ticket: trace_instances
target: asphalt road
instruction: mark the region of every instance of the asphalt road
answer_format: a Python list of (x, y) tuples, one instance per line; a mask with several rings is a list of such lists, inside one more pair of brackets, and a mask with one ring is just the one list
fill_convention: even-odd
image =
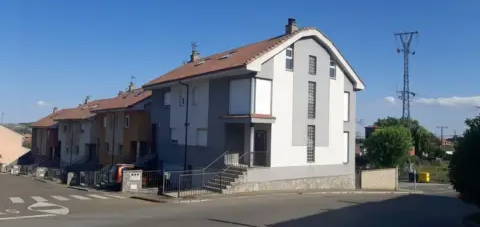
[[(383, 226), (461, 226), (462, 217), (479, 210), (456, 199), (456, 194), (450, 190), (436, 190), (439, 185), (431, 185), (433, 193), (422, 195), (362, 194), (283, 193), (221, 198), (196, 203), (152, 203), (118, 196), (118, 194), (85, 192), (66, 188), (60, 185), (39, 182), (27, 177), (4, 175), (0, 176), (0, 227), (23, 227), (114, 226), (225, 226)], [(31, 206), (38, 203), (50, 206)], [(19, 198), (24, 202), (19, 204)], [(24, 219), (19, 219), (23, 216), (28, 216)], [(78, 199), (83, 197), (88, 199)]]

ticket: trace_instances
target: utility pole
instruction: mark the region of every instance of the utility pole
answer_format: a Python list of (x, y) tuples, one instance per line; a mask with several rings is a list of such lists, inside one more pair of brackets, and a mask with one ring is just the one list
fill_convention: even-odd
[(441, 148), (443, 149), (444, 146), (443, 145), (444, 133), (444, 129), (448, 129), (448, 127), (446, 126), (437, 126), (437, 128), (439, 128), (441, 132)]
[(407, 32), (395, 33), (394, 36), (399, 37), (403, 48), (398, 48), (397, 51), (398, 53), (403, 52), (404, 58), (404, 67), (403, 86), (403, 90), (399, 92), (400, 94), (400, 98), (402, 101), (402, 119), (410, 119), (410, 106), (411, 98), (416, 94), (410, 91), (409, 82), (409, 54), (414, 55), (416, 51), (411, 51), (410, 47), (414, 36), (418, 34), (416, 30), (415, 32)]

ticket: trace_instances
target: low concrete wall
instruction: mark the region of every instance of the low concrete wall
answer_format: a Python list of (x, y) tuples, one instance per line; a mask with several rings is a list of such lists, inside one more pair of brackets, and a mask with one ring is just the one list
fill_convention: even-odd
[(364, 170), (361, 173), (361, 188), (369, 190), (398, 190), (398, 168), (391, 168), (389, 169)]
[(241, 182), (235, 183), (225, 192), (228, 193), (253, 192), (258, 191), (293, 190), (302, 190), (325, 189), (346, 189), (351, 190), (355, 189), (355, 175), (350, 175), (332, 176), (307, 178), (291, 179), (270, 181), (258, 182)]

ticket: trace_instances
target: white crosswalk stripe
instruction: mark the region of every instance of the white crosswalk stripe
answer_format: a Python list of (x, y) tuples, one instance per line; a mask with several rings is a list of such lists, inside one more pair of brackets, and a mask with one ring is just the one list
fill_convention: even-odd
[(59, 201), (69, 201), (70, 199), (66, 197), (57, 195), (52, 195), (51, 197)]
[(70, 197), (80, 200), (91, 200), (91, 198), (79, 195), (70, 195)]
[(18, 197), (11, 197), (9, 198), (12, 203), (17, 204), (24, 203), (24, 200), (22, 198)]
[(47, 202), (48, 200), (40, 196), (32, 196), (31, 198), (37, 202)]
[(109, 198), (104, 196), (93, 194), (92, 194), (87, 195), (94, 198), (103, 199), (109, 199)]
[(117, 195), (107, 194), (106, 196), (115, 198), (120, 199), (125, 199), (126, 197), (125, 196), (121, 196)]

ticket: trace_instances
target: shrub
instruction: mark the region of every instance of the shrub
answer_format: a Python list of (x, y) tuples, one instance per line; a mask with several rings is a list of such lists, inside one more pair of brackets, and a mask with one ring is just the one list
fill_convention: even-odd
[(367, 149), (366, 155), (369, 163), (378, 168), (385, 168), (396, 167), (400, 165), (406, 161), (408, 156), (407, 153), (411, 149), (412, 145), (412, 140), (410, 132), (408, 129), (402, 126), (389, 126), (377, 130), (365, 141), (365, 145)]
[(455, 189), (460, 193), (461, 197), (464, 201), (473, 203), (480, 207), (480, 116), (473, 119), (467, 119), (466, 123), (468, 127), (464, 134), (464, 137), (458, 141), (456, 148), (449, 165), (449, 177)]

